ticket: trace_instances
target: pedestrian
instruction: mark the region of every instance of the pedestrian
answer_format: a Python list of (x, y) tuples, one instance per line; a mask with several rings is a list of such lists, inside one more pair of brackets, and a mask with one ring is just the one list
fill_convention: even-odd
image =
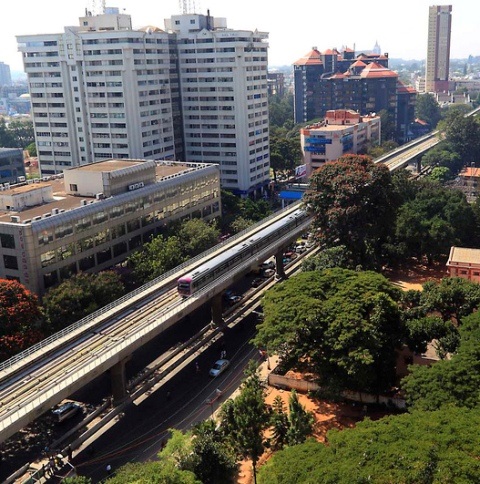
[(108, 477), (109, 476), (112, 474), (112, 468), (110, 464), (109, 463), (106, 467), (106, 471)]
[(225, 359), (226, 357), (226, 350), (222, 350), (221, 353), (221, 359)]
[(71, 462), (73, 458), (73, 452), (70, 444), (67, 448), (67, 451), (68, 461)]
[(195, 362), (195, 368), (197, 373), (198, 373), (200, 372), (200, 368), (198, 362)]

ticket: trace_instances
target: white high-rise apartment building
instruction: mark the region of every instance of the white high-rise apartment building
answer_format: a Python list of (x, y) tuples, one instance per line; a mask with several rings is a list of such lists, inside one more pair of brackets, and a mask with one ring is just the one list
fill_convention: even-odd
[(242, 196), (260, 190), (267, 185), (270, 179), (268, 98), (267, 75), (267, 33), (227, 29), (225, 18), (215, 18), (208, 15), (192, 14), (175, 15), (165, 21), (166, 30), (176, 33), (183, 117), (183, 131), (185, 143), (185, 157), (187, 161), (216, 163), (220, 165), (222, 187)]
[[(104, 159), (181, 159), (181, 153), (176, 152), (174, 128), (175, 108), (178, 112), (178, 87), (175, 74), (171, 72), (171, 49), (172, 35), (155, 28), (132, 30), (130, 15), (118, 14), (118, 9), (110, 9), (107, 14), (95, 15), (86, 12), (78, 27), (65, 27), (63, 34), (48, 34), (17, 36), (18, 46), (23, 55), (24, 68), (28, 77), (35, 134), (40, 167), (43, 176), (62, 172), (66, 168), (87, 164)], [(181, 138), (177, 148), (181, 146)]]
[(426, 66), (425, 85), (426, 92), (437, 92), (448, 91), (451, 28), (452, 16), (452, 5), (447, 5), (439, 6), (435, 5), (429, 7), (428, 32), (428, 42)]
[(29, 83), (37, 148), (42, 175), (60, 173), (67, 167), (82, 165), (105, 159), (162, 159), (220, 164), (222, 187), (242, 196), (262, 191), (270, 179), (267, 67), (267, 33), (227, 29), (226, 19), (197, 14), (175, 15), (165, 21), (166, 32), (154, 26), (133, 30), (130, 15), (118, 14), (118, 9), (108, 9), (107, 14), (82, 16), (79, 27), (65, 27), (63, 34), (29, 35), (17, 37)]

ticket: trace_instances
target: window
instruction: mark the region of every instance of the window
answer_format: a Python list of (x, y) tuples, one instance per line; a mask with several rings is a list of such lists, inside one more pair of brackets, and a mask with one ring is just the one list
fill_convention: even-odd
[(5, 269), (11, 269), (18, 270), (18, 261), (16, 256), (6, 255), (3, 256), (4, 265)]
[(4, 234), (0, 233), (0, 246), (4, 248), (15, 249), (15, 240), (13, 235), (11, 234)]

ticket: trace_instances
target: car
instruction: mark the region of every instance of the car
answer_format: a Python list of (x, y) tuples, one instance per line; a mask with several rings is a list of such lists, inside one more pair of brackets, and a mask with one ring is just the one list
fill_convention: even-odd
[(268, 261), (265, 261), (259, 266), (261, 270), (270, 269), (275, 269), (276, 266), (275, 265), (274, 261), (270, 260), (266, 260)]
[(240, 295), (239, 295), (234, 294), (230, 295), (225, 299), (228, 304), (231, 305), (237, 304), (237, 303), (241, 301), (243, 297)]
[(266, 281), (262, 278), (258, 278), (258, 277), (252, 280), (251, 286), (255, 288), (258, 287), (264, 283)]
[(210, 368), (209, 375), (212, 377), (216, 377), (218, 376), (226, 370), (229, 365), (229, 360), (223, 359), (221, 359), (216, 361), (211, 369)]
[(306, 251), (306, 245), (305, 243), (301, 243), (295, 246), (295, 252), (298, 254), (300, 254)]
[(60, 405), (56, 408), (51, 411), (55, 420), (60, 423), (74, 416), (78, 413), (82, 411), (82, 407), (78, 403), (69, 401)]
[(275, 275), (275, 270), (273, 269), (266, 269), (262, 271), (262, 276), (266, 278), (269, 278)]

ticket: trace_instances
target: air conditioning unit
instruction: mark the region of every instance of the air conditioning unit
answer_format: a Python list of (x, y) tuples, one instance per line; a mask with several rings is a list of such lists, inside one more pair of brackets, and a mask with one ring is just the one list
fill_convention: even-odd
[(40, 216), (35, 216), (34, 218), (33, 216), (33, 221), (38, 221), (42, 219), (42, 217)]
[(30, 219), (25, 219), (23, 223), (26, 224), (30, 224), (32, 220)]
[(39, 183), (40, 181), (40, 179), (38, 178), (34, 178), (33, 182), (35, 183)]
[(51, 211), (52, 215), (58, 214), (59, 213), (59, 209), (57, 208), (53, 208)]
[(21, 183), (26, 181), (26, 177), (24, 176), (18, 176), (17, 179), (18, 182)]
[(10, 183), (6, 182), (5, 184), (4, 182), (4, 188), (5, 190), (9, 190), (10, 188)]
[(101, 200), (104, 199), (104, 194), (102, 193), (97, 193), (95, 196), (95, 197), (97, 200)]
[(20, 219), (21, 220), (19, 216), (11, 216), (11, 222), (16, 223), (20, 223)]
[(81, 206), (84, 206), (88, 204), (88, 201), (86, 199), (82, 199), (81, 202)]
[(46, 214), (43, 214), (42, 218), (47, 218), (51, 216), (53, 214), (49, 213), (44, 213)]

